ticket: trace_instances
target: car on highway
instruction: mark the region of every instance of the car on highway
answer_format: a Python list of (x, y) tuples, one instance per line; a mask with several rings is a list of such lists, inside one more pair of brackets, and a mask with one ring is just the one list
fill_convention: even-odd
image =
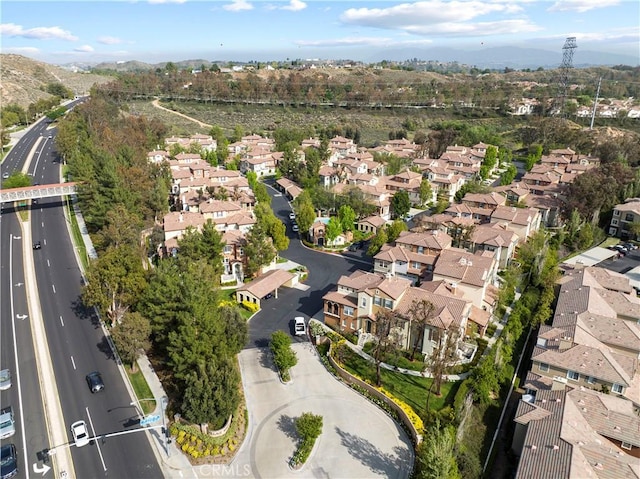
[(4, 370), (0, 370), (0, 390), (6, 390), (10, 388), (12, 384), (11, 375), (11, 373), (9, 369), (2, 369)]
[(101, 374), (97, 370), (86, 375), (86, 380), (90, 390), (92, 393), (96, 393), (102, 391), (105, 386)]
[(14, 444), (10, 443), (11, 444), (3, 444), (0, 450), (0, 475), (1, 479), (7, 479), (16, 476), (18, 472), (17, 462), (17, 455), (16, 448)]
[(71, 430), (76, 447), (82, 447), (90, 443), (86, 422), (81, 420), (74, 422), (71, 426)]
[(8, 179), (10, 175), (9, 172), (5, 172), (4, 174), (3, 172), (2, 178), (4, 179)]
[(34, 250), (38, 250), (41, 249), (42, 246), (40, 241), (39, 240), (35, 242), (34, 241), (33, 248)]
[(10, 437), (15, 434), (15, 424), (13, 412), (11, 405), (0, 410), (0, 439), (5, 439)]
[(296, 336), (303, 335), (305, 335), (306, 331), (306, 329), (305, 322), (304, 317), (294, 317), (294, 331)]

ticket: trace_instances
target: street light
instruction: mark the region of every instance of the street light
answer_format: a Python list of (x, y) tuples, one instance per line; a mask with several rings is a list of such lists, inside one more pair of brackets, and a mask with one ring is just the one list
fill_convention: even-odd
[[(160, 400), (161, 413), (163, 424), (162, 429), (163, 441), (163, 445), (168, 458), (170, 454), (167, 442), (168, 432), (166, 425), (166, 417), (165, 410), (168, 403), (168, 398), (164, 395)], [(157, 402), (156, 398), (140, 398), (130, 403), (131, 406), (137, 406), (138, 409), (141, 416), (144, 418), (144, 412), (138, 404), (142, 401), (155, 401)]]

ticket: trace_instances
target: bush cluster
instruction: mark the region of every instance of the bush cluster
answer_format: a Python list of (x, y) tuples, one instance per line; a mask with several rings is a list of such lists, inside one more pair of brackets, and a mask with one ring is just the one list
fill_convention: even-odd
[(296, 430), (300, 438), (300, 441), (298, 447), (291, 460), (291, 467), (298, 467), (305, 463), (309, 456), (312, 450), (316, 440), (322, 432), (323, 421), (323, 417), (319, 415), (315, 415), (309, 412), (304, 412), (296, 421)]
[(255, 303), (254, 303), (246, 300), (241, 303), (244, 308), (253, 313), (258, 311), (259, 310), (259, 306)]

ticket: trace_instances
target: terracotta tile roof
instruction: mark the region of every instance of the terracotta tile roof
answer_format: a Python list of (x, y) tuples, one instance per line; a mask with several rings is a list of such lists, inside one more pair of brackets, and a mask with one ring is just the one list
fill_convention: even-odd
[(201, 213), (207, 213), (226, 212), (228, 216), (242, 210), (242, 207), (238, 204), (234, 202), (230, 201), (217, 200), (213, 199), (209, 199), (205, 201), (200, 203), (199, 208)]
[(531, 225), (532, 221), (539, 214), (536, 209), (530, 208), (519, 208), (504, 206), (499, 206), (491, 213), (491, 221), (507, 221), (519, 225)]
[(399, 245), (406, 245), (424, 248), (435, 251), (440, 251), (450, 247), (453, 239), (446, 232), (435, 230), (436, 229), (426, 232), (402, 231), (395, 242)]
[(349, 306), (357, 309), (358, 305), (357, 301), (357, 297), (335, 291), (331, 291), (324, 295), (322, 299), (327, 301), (331, 301), (345, 306)]
[(339, 278), (337, 283), (339, 287), (342, 286), (357, 291), (363, 291), (368, 288), (377, 285), (384, 279), (384, 275), (377, 273), (372, 273), (358, 270), (348, 276), (343, 275)]
[[(387, 278), (385, 276), (382, 281), (374, 286), (369, 286), (366, 290), (376, 289), (380, 290), (392, 299), (398, 299), (404, 294), (411, 285), (411, 281), (407, 279), (395, 276)], [(370, 295), (373, 296), (375, 295), (369, 291)]]
[(472, 232), (471, 236), (471, 240), (473, 243), (498, 247), (507, 247), (518, 242), (518, 236), (513, 232), (505, 229), (501, 227), (489, 224), (483, 224), (475, 227)]
[(190, 226), (199, 229), (207, 221), (200, 213), (188, 212), (170, 212), (163, 217), (164, 232), (184, 231)]
[(378, 215), (373, 215), (368, 217), (367, 217), (358, 221), (358, 223), (368, 223), (377, 228), (384, 226), (386, 224), (386, 220), (380, 216)]
[(410, 308), (412, 307), (414, 301), (426, 300), (433, 304), (434, 310), (429, 320), (429, 324), (440, 329), (447, 329), (452, 326), (459, 327), (464, 319), (468, 317), (471, 307), (471, 303), (465, 300), (455, 298), (449, 295), (438, 294), (423, 288), (412, 287), (407, 289), (401, 300), (400, 300), (393, 311), (404, 317), (408, 317)]
[(443, 249), (434, 268), (434, 275), (443, 276), (447, 278), (452, 278), (458, 282), (480, 287), (491, 281), (490, 274), (494, 270), (495, 258), (481, 255), (468, 253), (467, 251), (457, 248)]
[(258, 298), (262, 298), (271, 292), (280, 287), (290, 280), (295, 276), (293, 273), (280, 269), (275, 269), (269, 271), (250, 282), (243, 285), (236, 291), (246, 291)]

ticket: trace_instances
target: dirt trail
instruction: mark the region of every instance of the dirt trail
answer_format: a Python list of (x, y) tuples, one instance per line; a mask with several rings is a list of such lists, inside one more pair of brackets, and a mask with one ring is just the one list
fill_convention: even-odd
[(164, 107), (159, 104), (159, 99), (156, 99), (152, 101), (152, 105), (155, 107), (168, 112), (182, 117), (188, 120), (192, 121), (196, 123), (200, 126), (204, 128), (210, 128), (213, 126), (212, 125), (205, 123), (193, 118), (183, 114)]

